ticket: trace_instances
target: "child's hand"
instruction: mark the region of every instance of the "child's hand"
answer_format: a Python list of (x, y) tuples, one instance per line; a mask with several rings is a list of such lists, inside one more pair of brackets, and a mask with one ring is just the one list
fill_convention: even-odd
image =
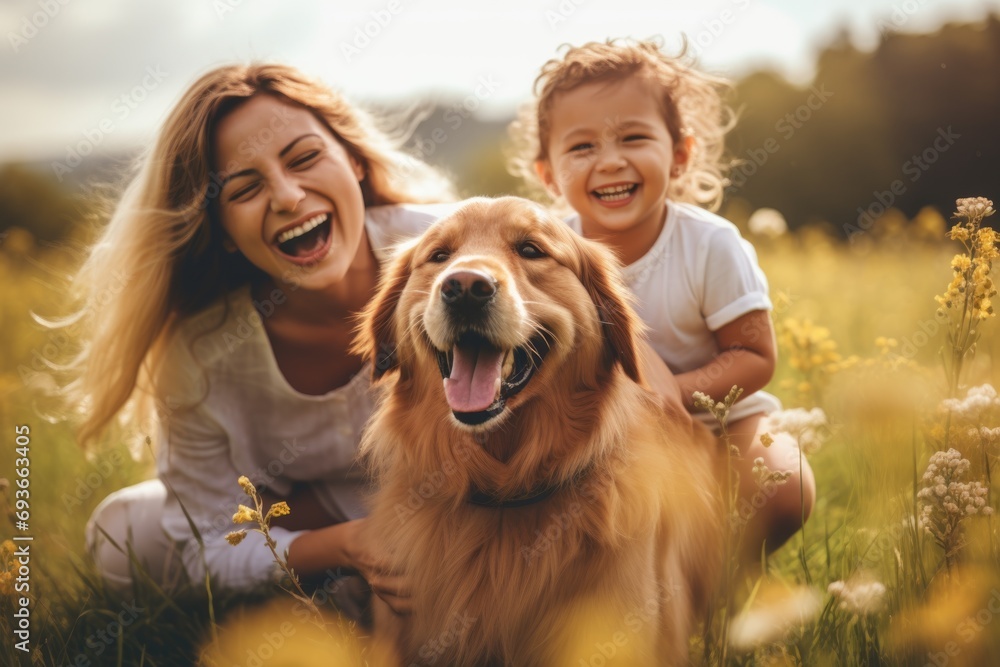
[(681, 426), (691, 426), (692, 418), (689, 412), (685, 409), (680, 386), (676, 378), (660, 357), (645, 340), (639, 340), (639, 347), (642, 378), (647, 386), (660, 397), (660, 402), (665, 412)]

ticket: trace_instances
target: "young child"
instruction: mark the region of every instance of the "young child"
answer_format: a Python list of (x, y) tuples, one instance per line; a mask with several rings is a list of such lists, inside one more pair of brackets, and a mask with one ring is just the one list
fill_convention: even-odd
[[(669, 408), (679, 399), (692, 411), (692, 393), (699, 391), (721, 401), (735, 384), (745, 391), (729, 416), (729, 431), (742, 455), (739, 465), (742, 498), (750, 499), (757, 491), (751, 466), (758, 456), (773, 470), (789, 469), (789, 460), (799, 461), (783, 439), (764, 449), (758, 437), (763, 415), (781, 407), (776, 398), (762, 391), (773, 375), (776, 355), (767, 284), (753, 249), (733, 224), (699, 206), (717, 208), (723, 188), (721, 156), (732, 115), (719, 96), (721, 81), (707, 76), (662, 53), (657, 43), (611, 41), (569, 48), (563, 57), (546, 62), (535, 83), (536, 100), (511, 128), (521, 150), (514, 167), (529, 180), (539, 179), (549, 193), (576, 212), (567, 221), (575, 230), (616, 250), (623, 264), (625, 279), (637, 297), (639, 314), (650, 329), (644, 375)], [(801, 528), (802, 518), (810, 513), (815, 492), (812, 470), (804, 463), (802, 481), (806, 503), (802, 507), (797, 464), (791, 477), (745, 526), (744, 547), (746, 558), (759, 559), (762, 542), (770, 552)], [(714, 427), (714, 418), (702, 411), (693, 415)]]
[[(128, 543), (153, 579), (167, 586), (185, 571), (192, 581), (204, 580), (206, 567), (216, 588), (241, 589), (272, 580), (277, 569), (259, 534), (253, 532), (236, 548), (226, 542), (238, 504), (248, 502), (236, 480), (244, 474), (272, 499), (288, 497), (294, 513), (271, 533), (292, 567), (303, 577), (348, 568), (358, 571), (396, 609), (405, 609), (405, 590), (397, 576), (383, 570), (361, 534), (361, 473), (354, 460), (361, 429), (375, 405), (368, 371), (349, 350), (357, 313), (372, 296), (389, 244), (418, 233), (454, 205), (403, 205), (451, 199), (450, 186), (427, 166), (403, 154), (363, 114), (325, 86), (284, 65), (223, 66), (206, 74), (189, 88), (169, 116), (77, 278), (85, 305), (76, 318), (86, 324), (86, 347), (74, 365), (79, 374), (72, 395), (82, 415), (81, 440), (94, 440), (129, 404), (152, 405), (158, 426), (158, 478), (114, 493), (95, 510), (86, 534), (99, 570), (110, 583), (127, 588), (133, 575), (124, 546)], [(202, 550), (187, 516), (205, 542)]]

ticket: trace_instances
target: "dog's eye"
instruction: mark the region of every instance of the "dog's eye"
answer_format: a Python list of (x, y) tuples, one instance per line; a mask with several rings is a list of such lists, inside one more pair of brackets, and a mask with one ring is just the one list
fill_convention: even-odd
[(520, 256), (527, 259), (535, 259), (544, 257), (545, 255), (538, 247), (538, 246), (531, 242), (523, 242), (517, 246), (517, 251)]
[(442, 249), (437, 249), (430, 254), (429, 261), (435, 263), (442, 263), (448, 260), (450, 256), (450, 251)]

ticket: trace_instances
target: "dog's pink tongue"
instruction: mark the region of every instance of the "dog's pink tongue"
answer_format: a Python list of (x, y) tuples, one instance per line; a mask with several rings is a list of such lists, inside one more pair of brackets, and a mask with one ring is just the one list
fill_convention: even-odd
[(446, 398), (450, 407), (457, 412), (476, 412), (484, 410), (493, 403), (496, 393), (496, 382), (501, 373), (502, 356), (500, 350), (488, 346), (471, 348), (455, 346), (453, 350), (453, 365), (450, 378), (444, 380)]

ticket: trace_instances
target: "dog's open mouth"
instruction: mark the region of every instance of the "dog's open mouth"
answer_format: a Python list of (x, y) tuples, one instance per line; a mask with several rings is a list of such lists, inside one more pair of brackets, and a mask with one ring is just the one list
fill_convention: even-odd
[(466, 425), (476, 425), (484, 423), (502, 413), (507, 400), (522, 390), (540, 366), (550, 347), (547, 336), (539, 335), (529, 341), (528, 345), (504, 352), (494, 345), (485, 337), (475, 332), (467, 331), (460, 336), (450, 352), (437, 352), (438, 364), (443, 377), (446, 399), (456, 418)]

